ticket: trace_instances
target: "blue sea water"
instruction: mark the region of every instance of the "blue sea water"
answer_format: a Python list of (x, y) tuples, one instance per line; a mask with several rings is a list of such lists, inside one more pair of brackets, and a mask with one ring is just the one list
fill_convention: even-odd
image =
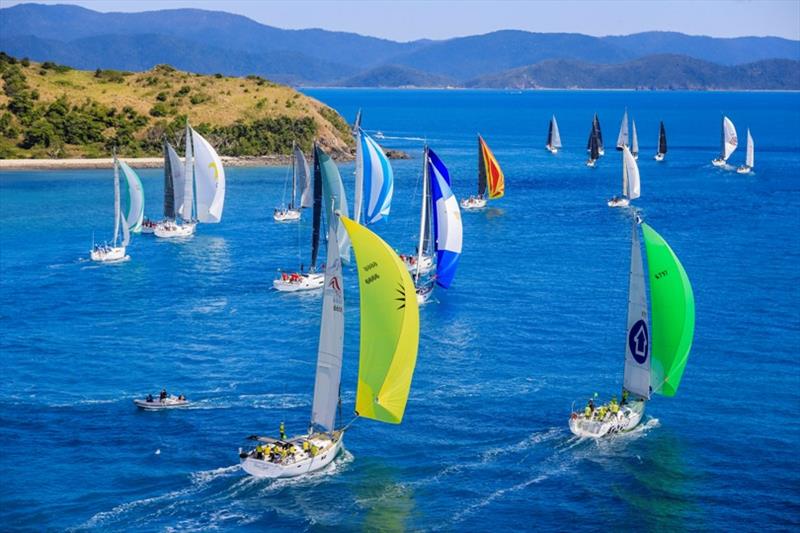
[[(420, 530), (425, 531), (568, 530), (787, 530), (800, 528), (800, 374), (797, 361), (800, 339), (800, 95), (795, 93), (541, 92), (346, 90), (307, 90), (351, 119), (362, 107), (365, 129), (385, 133), (384, 146), (408, 151), (413, 159), (394, 162), (396, 185), (392, 216), (376, 230), (398, 250), (413, 250), (418, 222), (421, 141), (425, 138), (450, 168), (457, 197), (476, 192), (476, 132), (483, 134), (506, 172), (506, 196), (481, 213), (464, 213), (464, 253), (452, 288), (422, 310), (419, 359), (405, 418), (399, 427), (360, 419), (346, 437), (346, 452), (326, 471), (300, 479), (271, 482), (247, 478), (238, 467), (237, 450), (246, 435), (274, 433), (283, 419), (290, 433), (304, 431), (309, 419), (320, 310), (319, 296), (280, 295), (269, 290), (276, 270), (308, 262), (309, 224), (276, 225), (270, 215), (284, 195), (286, 168), (230, 168), (223, 223), (201, 226), (194, 238), (178, 244), (135, 235), (126, 264), (97, 267), (86, 260), (92, 238), (107, 239), (113, 227), (110, 171), (4, 172), (0, 176), (0, 473), (0, 529), (9, 530), (191, 531), (196, 530)], [(683, 382), (675, 398), (653, 397), (643, 426), (632, 434), (596, 442), (573, 439), (566, 424), (572, 406), (597, 391), (604, 398), (620, 390), (625, 338), (630, 225), (625, 211), (608, 209), (604, 202), (620, 190), (620, 155), (612, 148), (624, 106), (636, 121), (641, 144), (642, 215), (676, 250), (693, 284), (697, 309), (696, 336)], [(756, 171), (751, 176), (714, 168), (722, 112), (733, 118), (743, 142), (748, 125), (756, 142)], [(345, 271), (347, 322), (343, 399), (345, 413), (352, 413), (358, 348), (357, 284), (352, 269)], [(139, 413), (130, 400), (163, 387), (188, 396), (196, 406), (179, 412)], [(591, 116), (599, 111), (607, 149), (596, 170), (583, 166)], [(141, 170), (150, 217), (160, 212), (161, 171)], [(557, 115), (565, 148), (554, 157), (543, 149), (550, 113)], [(653, 162), (659, 120), (664, 120), (670, 141), (666, 163)], [(339, 168), (352, 193), (352, 163)], [(743, 161), (743, 146), (731, 159), (735, 165)]]

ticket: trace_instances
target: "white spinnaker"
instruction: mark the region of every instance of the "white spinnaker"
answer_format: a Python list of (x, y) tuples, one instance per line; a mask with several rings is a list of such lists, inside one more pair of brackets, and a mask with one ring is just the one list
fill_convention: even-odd
[(723, 159), (727, 161), (730, 156), (737, 147), (738, 143), (737, 134), (733, 122), (727, 117), (723, 117)]
[(638, 166), (630, 150), (626, 145), (623, 149), (623, 195), (625, 196), (630, 200), (634, 200), (640, 196), (640, 176)]
[(184, 169), (183, 164), (171, 144), (167, 143), (167, 149), (170, 165), (171, 174), (173, 185), (175, 212), (177, 214), (182, 212), (183, 200), (185, 194)]
[(305, 208), (313, 207), (313, 192), (311, 175), (308, 163), (300, 147), (295, 144), (294, 149), (294, 169), (299, 183), (302, 188), (300, 207)]
[(463, 229), (460, 211), (457, 199), (453, 194), (446, 182), (436, 169), (434, 169), (434, 175), (439, 187), (443, 192), (443, 196), (437, 199), (435, 206), (437, 217), (436, 249), (460, 254), (462, 250), (463, 233)]
[(354, 207), (353, 218), (357, 223), (361, 223), (361, 217), (363, 197), (364, 175), (364, 166), (363, 162), (364, 154), (362, 146), (362, 139), (363, 133), (359, 127), (356, 134), (356, 152), (355, 175)]
[(556, 148), (562, 148), (561, 138), (560, 140), (560, 134), (555, 116), (553, 115), (551, 119), (552, 124), (552, 128), (551, 147)]
[(181, 216), (184, 221), (191, 221), (194, 201), (194, 188), (193, 157), (191, 129), (187, 122), (185, 137), (185, 148), (184, 171), (183, 175), (184, 179), (184, 184), (183, 205), (181, 211)]
[(627, 110), (625, 110), (622, 120), (616, 146), (620, 149), (624, 146), (629, 146), (628, 117)]
[(126, 218), (126, 222), (130, 232), (137, 233), (141, 231), (144, 214), (144, 196), (143, 187), (140, 179), (133, 169), (123, 161), (120, 161), (120, 166), (126, 179), (129, 203)]
[(639, 396), (646, 398), (650, 398), (650, 339), (647, 295), (640, 241), (638, 235), (639, 231), (638, 222), (634, 219), (632, 235), (627, 328), (623, 385), (625, 389)]
[(206, 223), (217, 223), (221, 221), (225, 197), (225, 172), (220, 158), (212, 146), (196, 131), (192, 130), (192, 135), (194, 147), (194, 162), (197, 216), (198, 221)]
[[(328, 244), (327, 249), (326, 267), (323, 292), (322, 313), (311, 421), (313, 425), (330, 432), (334, 430), (339, 397), (343, 351), (344, 319), (344, 307), (342, 269), (338, 246)], [(335, 226), (339, 224), (339, 219), (329, 220), (328, 243), (336, 243)]]
[(747, 143), (746, 162), (746, 166), (752, 168), (754, 167), (754, 142), (748, 127), (747, 134)]

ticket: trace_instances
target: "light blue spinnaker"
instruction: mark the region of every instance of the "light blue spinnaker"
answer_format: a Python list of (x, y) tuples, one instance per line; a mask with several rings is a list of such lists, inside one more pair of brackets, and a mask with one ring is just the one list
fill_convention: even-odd
[[(324, 205), (326, 218), (334, 226), (340, 252), (340, 257), (343, 263), (349, 263), (351, 242), (348, 234), (343, 225), (339, 223), (335, 216), (336, 211), (345, 217), (349, 217), (344, 186), (338, 168), (332, 159), (322, 149), (318, 147), (317, 155), (322, 181), (322, 201)], [(333, 245), (329, 241), (328, 246)]]
[(372, 224), (387, 217), (390, 211), (393, 194), (393, 171), (388, 159), (380, 146), (362, 130), (359, 129), (357, 139), (359, 151), (357, 165), (356, 188), (356, 220), (359, 220), (362, 201), (359, 186), (363, 186), (364, 216), (364, 224)]
[(133, 169), (124, 162), (119, 160), (119, 164), (123, 171), (127, 184), (128, 209), (125, 218), (130, 232), (137, 233), (141, 232), (143, 219), (144, 207), (144, 196), (143, 187), (140, 179)]
[(433, 151), (428, 148), (428, 173), (430, 178), (433, 209), (433, 215), (435, 242), (437, 257), (437, 269), (436, 280), (437, 284), (444, 288), (448, 288), (451, 284), (456, 271), (462, 248), (463, 229), (458, 203), (450, 187), (450, 178), (447, 168)]

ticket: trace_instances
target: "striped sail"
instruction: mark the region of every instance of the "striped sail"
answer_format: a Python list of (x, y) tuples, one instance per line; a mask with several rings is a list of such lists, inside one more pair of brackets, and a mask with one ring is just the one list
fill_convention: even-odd
[(428, 148), (428, 174), (430, 178), (433, 209), (433, 221), (437, 259), (436, 283), (443, 288), (448, 288), (451, 284), (457, 268), (462, 248), (463, 229), (459, 205), (450, 187), (450, 178), (447, 168), (433, 151)]
[(119, 164), (126, 179), (127, 187), (127, 211), (125, 215), (127, 226), (130, 232), (137, 233), (141, 232), (144, 213), (144, 196), (143, 187), (140, 179), (133, 169), (124, 162), (120, 160)]
[[(362, 202), (365, 202), (363, 217), (366, 224), (372, 224), (388, 216), (390, 211), (394, 187), (393, 171), (388, 159), (380, 146), (368, 135), (359, 129), (357, 139), (359, 146), (357, 157), (361, 158), (357, 166), (357, 191), (354, 216), (356, 221), (360, 221)], [(362, 188), (363, 199), (358, 193), (359, 183)]]
[(194, 147), (194, 167), (196, 198), (196, 212), (198, 221), (206, 223), (217, 223), (221, 220), (224, 206), (226, 181), (225, 172), (220, 157), (211, 145), (198, 133), (192, 129), (192, 139)]
[(504, 174), (499, 164), (483, 138), (479, 134), (478, 138), (479, 148), (479, 168), (478, 195), (483, 196), (488, 191), (488, 197), (491, 199), (501, 198), (504, 194)]

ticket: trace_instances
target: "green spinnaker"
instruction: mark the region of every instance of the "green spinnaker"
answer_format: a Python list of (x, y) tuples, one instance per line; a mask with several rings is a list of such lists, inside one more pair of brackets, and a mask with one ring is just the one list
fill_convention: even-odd
[(667, 396), (674, 396), (680, 383), (692, 345), (695, 323), (695, 306), (692, 288), (687, 275), (677, 256), (662, 237), (646, 223), (641, 223), (646, 247), (651, 299), (651, 316), (652, 340), (651, 381), (654, 392)]
[(361, 328), (359, 370), (355, 412), (360, 416), (384, 422), (399, 424), (402, 420), (409, 393), (417, 356), (419, 340), (419, 313), (415, 287), (406, 267), (389, 245), (370, 230), (341, 215), (340, 220), (350, 237), (356, 258), (360, 292), (360, 314)]
[[(327, 220), (333, 220), (336, 212), (345, 217), (349, 216), (345, 191), (341, 177), (337, 167), (332, 158), (317, 146), (316, 151), (319, 162), (322, 179), (323, 191), (323, 202)], [(346, 232), (341, 225), (337, 224), (336, 230), (337, 240), (340, 250), (340, 257), (343, 263), (350, 264), (350, 248), (351, 244)]]

